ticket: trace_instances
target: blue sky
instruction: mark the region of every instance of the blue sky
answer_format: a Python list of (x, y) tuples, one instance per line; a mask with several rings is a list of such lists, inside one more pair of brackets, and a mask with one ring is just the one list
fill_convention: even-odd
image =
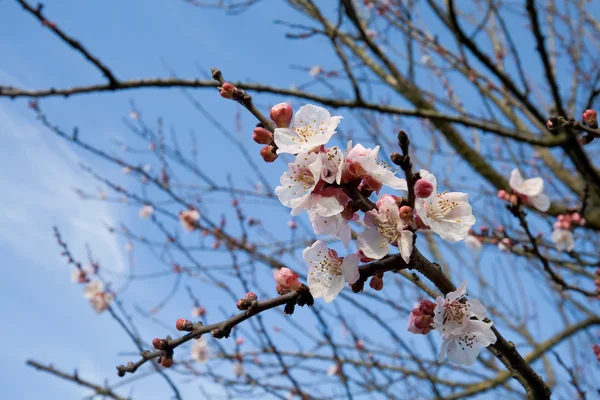
[[(80, 200), (71, 189), (80, 188), (92, 193), (101, 186), (77, 166), (81, 162), (126, 185), (135, 185), (119, 169), (63, 143), (39, 124), (24, 100), (0, 100), (0, 159), (5, 172), (0, 179), (4, 192), (0, 199), (0, 252), (3, 262), (0, 292), (10, 305), (0, 313), (1, 326), (9, 326), (2, 374), (11, 378), (3, 387), (5, 398), (44, 398), (49, 400), (81, 397), (90, 392), (24, 366), (25, 359), (32, 358), (44, 363), (51, 362), (65, 371), (77, 367), (82, 377), (99, 382), (106, 377), (115, 382), (114, 365), (129, 360), (117, 353), (132, 350), (132, 344), (108, 315), (95, 315), (81, 295), (81, 288), (70, 282), (70, 267), (64, 262), (52, 236), (52, 226), (57, 225), (74, 253), (82, 259), (88, 242), (103, 266), (117, 273), (128, 270), (129, 261), (124, 239), (108, 234), (102, 224), (114, 225), (121, 221), (143, 232), (148, 227), (137, 217), (137, 206)], [(309, 81), (307, 73), (290, 67), (320, 64), (329, 70), (337, 67), (325, 41), (287, 41), (284, 37), (286, 30), (272, 21), (290, 14), (287, 6), (264, 2), (235, 18), (225, 18), (221, 12), (194, 8), (178, 0), (109, 3), (67, 1), (48, 3), (45, 10), (48, 17), (87, 46), (121, 79), (168, 76), (172, 71), (180, 77), (203, 77), (212, 65), (223, 70), (226, 78), (262, 82), (284, 87)], [(81, 138), (119, 155), (113, 139), (136, 149), (140, 145), (123, 123), (133, 99), (145, 123), (153, 127), (159, 116), (181, 135), (198, 135), (203, 166), (215, 179), (224, 180), (229, 173), (240, 171), (235, 182), (250, 187), (257, 180), (234, 148), (232, 159), (224, 161), (218, 150), (232, 145), (194, 109), (178, 89), (150, 90), (47, 99), (40, 103), (53, 122), (68, 131), (77, 125)], [(12, 1), (0, 1), (0, 55), (0, 84), (30, 88), (61, 87), (102, 82), (100, 74)], [(236, 136), (233, 120), (237, 108), (234, 103), (221, 100), (212, 90), (191, 92), (202, 104)], [(167, 282), (147, 281), (130, 289), (127, 306), (139, 305), (147, 311), (173, 283), (171, 277)], [(163, 381), (156, 377), (134, 386), (134, 398), (167, 398), (169, 393)], [(189, 314), (190, 305), (183, 289), (181, 296), (158, 314), (166, 322)], [(161, 271), (168, 267), (135, 248), (136, 267), (146, 271)], [(276, 222), (290, 218), (281, 207), (265, 219), (277, 237), (291, 234)], [(161, 333), (161, 329), (140, 318), (140, 330), (146, 340)], [(276, 167), (262, 169), (274, 187), (285, 163), (277, 161)], [(260, 218), (272, 203), (259, 202), (248, 208)], [(249, 132), (255, 122), (246, 113), (241, 113), (242, 132)], [(286, 99), (260, 95), (256, 101), (263, 107)], [(346, 125), (361, 130), (350, 115), (342, 110)], [(206, 299), (217, 292), (208, 285), (199, 289)], [(248, 134), (245, 139), (256, 162), (260, 161)], [(540, 319), (551, 320), (555, 317), (542, 305)], [(208, 198), (204, 206), (227, 200), (224, 196)], [(217, 254), (204, 262), (209, 264), (227, 261)], [(197, 394), (194, 385), (184, 385), (184, 393)], [(214, 310), (231, 300), (220, 294), (223, 304), (213, 304)], [(268, 324), (278, 324), (279, 315), (268, 318)], [(472, 172), (460, 167), (456, 172), (465, 176)], [(457, 269), (455, 281), (468, 273)], [(394, 133), (390, 128), (388, 140), (394, 140)], [(441, 163), (445, 172), (453, 168)], [(414, 344), (415, 337), (405, 337)]]

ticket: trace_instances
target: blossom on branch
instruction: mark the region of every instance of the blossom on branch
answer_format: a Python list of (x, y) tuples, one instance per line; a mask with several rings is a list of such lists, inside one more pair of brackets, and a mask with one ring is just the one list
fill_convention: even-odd
[(197, 223), (200, 219), (200, 215), (199, 211), (195, 210), (187, 210), (180, 212), (179, 217), (181, 223), (185, 230), (192, 232), (198, 227)]
[(425, 170), (420, 170), (421, 179), (425, 180), (432, 184), (434, 190), (428, 198), (420, 199), (416, 199), (415, 204), (417, 214), (423, 223), (441, 237), (448, 241), (455, 242), (463, 240), (467, 238), (469, 230), (476, 220), (472, 213), (472, 209), (468, 201), (468, 194), (460, 192), (447, 192), (437, 193), (437, 181), (434, 175)]
[(509, 183), (514, 192), (519, 195), (521, 201), (525, 204), (530, 204), (534, 207), (543, 212), (547, 211), (550, 207), (550, 201), (547, 195), (543, 194), (544, 182), (541, 177), (532, 178), (524, 180), (518, 168), (515, 168), (511, 173), (510, 179)]
[(191, 347), (191, 355), (192, 359), (198, 362), (202, 363), (206, 363), (209, 358), (209, 349), (208, 344), (204, 338), (200, 336), (200, 338), (194, 340)]
[(565, 251), (569, 252), (573, 250), (575, 246), (573, 234), (570, 230), (566, 229), (555, 229), (552, 234), (551, 238), (554, 244), (555, 244), (556, 250), (561, 251)]
[(114, 299), (114, 295), (110, 292), (108, 290), (104, 290), (104, 286), (101, 281), (92, 281), (85, 286), (84, 293), (84, 297), (89, 299), (90, 304), (94, 310), (98, 313), (106, 310)]
[[(342, 241), (342, 242), (347, 249), (351, 239), (351, 229), (348, 221), (343, 217), (342, 213), (327, 217), (320, 216), (313, 211), (309, 211), (309, 217), (315, 234), (324, 235), (331, 235)], [(351, 220), (357, 219), (359, 215), (354, 214)]]
[(357, 247), (362, 251), (365, 256), (375, 259), (381, 259), (389, 253), (391, 245), (398, 247), (404, 261), (408, 264), (413, 248), (413, 232), (407, 229), (409, 221), (403, 220), (400, 216), (400, 210), (396, 199), (390, 195), (382, 195), (377, 202), (377, 209), (372, 210), (365, 213), (364, 222), (370, 228), (358, 234), (357, 243)]
[(387, 186), (393, 189), (406, 191), (408, 189), (406, 180), (396, 177), (395, 172), (388, 166), (377, 161), (379, 149), (379, 145), (373, 149), (368, 149), (359, 144), (352, 147), (352, 142), (349, 141), (347, 153), (344, 163), (344, 170), (342, 176), (343, 182), (350, 182), (359, 179), (362, 181), (359, 188), (363, 188), (374, 191), (378, 194), (382, 186)]
[(345, 257), (339, 257), (336, 251), (332, 249), (328, 249), (325, 243), (319, 240), (303, 251), (303, 257), (308, 267), (308, 286), (313, 297), (316, 298), (322, 297), (328, 303), (334, 300), (343, 288), (346, 282), (353, 284), (359, 279), (360, 275), (358, 268), (359, 260), (357, 255), (351, 254)]
[(278, 154), (284, 153), (297, 154), (303, 152), (307, 152), (326, 144), (331, 138), (335, 134), (337, 126), (342, 118), (339, 116), (332, 117), (326, 109), (308, 104), (299, 109), (295, 115), (291, 127), (287, 128), (275, 128), (274, 139), (278, 149)]
[(150, 205), (145, 205), (139, 210), (139, 214), (140, 218), (145, 219), (149, 218), (153, 213), (154, 211), (153, 207)]
[(461, 365), (473, 365), (482, 347), (486, 347), (496, 342), (496, 336), (492, 330), (493, 322), (484, 322), (487, 312), (485, 306), (477, 299), (466, 300), (466, 284), (464, 280), (457, 290), (447, 293), (445, 297), (440, 296), (436, 298), (436, 306), (434, 312), (433, 328), (441, 334), (443, 341), (438, 358), (440, 362), (446, 357), (453, 363)]
[(324, 166), (323, 160), (320, 153), (303, 153), (298, 154), (294, 163), (288, 163), (288, 170), (280, 178), (281, 186), (276, 187), (275, 191), (281, 203), (286, 206), (292, 208), (291, 215), (298, 215), (304, 209), (312, 210), (318, 215), (326, 217), (332, 216), (338, 214), (343, 211), (345, 204), (350, 200), (341, 188), (331, 187), (326, 187), (326, 182), (321, 180)]

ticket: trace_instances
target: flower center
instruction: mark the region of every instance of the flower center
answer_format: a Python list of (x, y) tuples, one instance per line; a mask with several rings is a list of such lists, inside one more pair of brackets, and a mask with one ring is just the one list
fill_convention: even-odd
[[(427, 208), (427, 216), (430, 218), (438, 221), (443, 219), (452, 211), (458, 206), (458, 202), (451, 201), (446, 197), (447, 192), (445, 190), (444, 192), (437, 194), (437, 198), (432, 201)], [(460, 222), (460, 220), (456, 220), (456, 222)]]
[[(306, 124), (299, 127), (294, 127), (292, 128), (299, 138), (301, 143), (305, 143), (311, 141), (312, 138), (319, 133), (324, 133), (324, 127), (325, 123), (321, 121), (321, 125), (318, 129), (318, 131), (310, 124)], [(316, 127), (316, 120), (313, 120)], [(301, 125), (304, 121), (300, 121)]]
[(456, 322), (460, 324), (464, 320), (467, 315), (467, 305), (462, 303), (457, 300), (450, 302), (446, 303), (444, 307), (444, 318), (443, 323), (446, 323), (448, 321), (452, 321)]

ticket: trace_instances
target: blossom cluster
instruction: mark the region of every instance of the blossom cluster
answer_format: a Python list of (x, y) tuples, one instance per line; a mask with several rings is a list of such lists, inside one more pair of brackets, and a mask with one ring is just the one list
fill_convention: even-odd
[(412, 311), (409, 318), (408, 331), (418, 334), (426, 334), (433, 330), (439, 332), (443, 341), (438, 358), (439, 362), (447, 357), (451, 362), (461, 365), (473, 365), (482, 348), (495, 343), (497, 339), (492, 329), (493, 323), (484, 321), (487, 313), (485, 306), (477, 299), (466, 300), (466, 282), (462, 282), (461, 286), (454, 291), (447, 293), (445, 297), (440, 296), (436, 298), (436, 303), (426, 300), (421, 301)]
[[(308, 268), (308, 286), (312, 295), (329, 302), (335, 299), (346, 283), (354, 284), (359, 278), (358, 264), (363, 262), (381, 259), (390, 253), (392, 247), (396, 247), (405, 262), (409, 263), (413, 249), (414, 233), (420, 229), (430, 229), (444, 239), (454, 242), (464, 240), (475, 221), (466, 193), (448, 192), (438, 192), (436, 176), (422, 169), (415, 185), (416, 200), (413, 209), (404, 198), (394, 194), (379, 194), (384, 186), (394, 191), (408, 191), (407, 181), (397, 176), (395, 171), (385, 163), (378, 161), (379, 146), (372, 149), (350, 142), (344, 150), (336, 146), (326, 147), (336, 132), (343, 117), (333, 116), (325, 109), (309, 104), (300, 108), (292, 118), (290, 106), (276, 105), (270, 115), (277, 125), (273, 137), (273, 147), (278, 155), (285, 153), (295, 155), (294, 162), (288, 164), (288, 170), (281, 175), (280, 184), (275, 191), (281, 203), (291, 209), (291, 214), (296, 216), (306, 210), (315, 233), (321, 235), (330, 235), (340, 240), (347, 250), (351, 240), (351, 221), (363, 227), (356, 240), (357, 252), (342, 256), (319, 240), (304, 250), (303, 255)], [(380, 196), (374, 205), (367, 199), (374, 194)]]
[(88, 283), (84, 290), (84, 297), (88, 299), (90, 304), (94, 310), (98, 313), (105, 311), (110, 305), (114, 299), (114, 294), (110, 290), (106, 289), (101, 281), (96, 280)]

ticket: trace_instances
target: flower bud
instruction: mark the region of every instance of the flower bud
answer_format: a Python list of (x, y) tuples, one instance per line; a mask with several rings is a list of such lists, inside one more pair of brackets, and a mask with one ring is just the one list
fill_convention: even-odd
[(248, 301), (255, 301), (257, 300), (257, 296), (256, 294), (252, 292), (248, 292), (245, 296), (244, 299)]
[(237, 338), (236, 341), (236, 345), (238, 345), (238, 346), (243, 344), (244, 340), (244, 339), (240, 337), (241, 338)]
[(285, 103), (281, 103), (272, 107), (270, 111), (270, 117), (275, 123), (278, 128), (289, 128), (293, 114), (292, 108), (289, 104)]
[(426, 334), (430, 332), (433, 328), (433, 323), (434, 311), (436, 304), (426, 299), (420, 302), (411, 312), (408, 323), (408, 331), (412, 333), (419, 334)]
[(162, 357), (161, 360), (161, 365), (166, 368), (170, 368), (174, 363), (173, 359), (170, 357)]
[(162, 339), (158, 338), (155, 338), (152, 340), (152, 344), (155, 349), (160, 350), (164, 349), (167, 345), (166, 341)]
[(288, 268), (284, 267), (274, 272), (274, 277), (278, 287), (283, 290), (290, 290), (297, 291), (301, 288), (302, 284), (298, 280), (299, 275), (294, 272)]
[(232, 99), (235, 92), (238, 90), (237, 87), (232, 84), (228, 82), (226, 82), (219, 88), (220, 94), (223, 98)]
[(183, 318), (179, 318), (176, 322), (176, 329), (179, 331), (191, 331), (192, 329), (193, 323), (190, 321)]
[(432, 193), (434, 189), (432, 184), (429, 182), (423, 179), (419, 179), (415, 184), (414, 189), (416, 197), (423, 198), (428, 198)]
[(370, 280), (370, 287), (375, 290), (378, 291), (382, 290), (383, 286), (383, 281), (382, 277), (378, 275), (374, 275)]
[(260, 154), (264, 161), (270, 163), (276, 160), (278, 156), (275, 152), (273, 146), (268, 145), (264, 147), (260, 150)]
[(255, 142), (259, 144), (264, 144), (268, 145), (273, 143), (273, 135), (269, 131), (262, 127), (256, 127), (253, 132), (253, 133), (252, 137)]
[(597, 113), (596, 111), (592, 109), (588, 109), (583, 113), (582, 117), (583, 121), (587, 126), (591, 128), (596, 129), (598, 128), (598, 124)]
[(407, 220), (412, 219), (413, 215), (413, 211), (412, 207), (408, 206), (402, 206), (400, 209), (400, 217), (405, 220)]

